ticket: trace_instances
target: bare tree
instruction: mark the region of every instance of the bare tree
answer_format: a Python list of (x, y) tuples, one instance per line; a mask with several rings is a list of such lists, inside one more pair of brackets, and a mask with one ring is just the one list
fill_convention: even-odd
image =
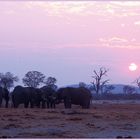
[(52, 77), (48, 77), (44, 82), (44, 83), (47, 87), (51, 87), (53, 89), (57, 89), (57, 87), (56, 82), (57, 82), (56, 78)]
[(126, 84), (123, 88), (123, 92), (126, 94), (133, 94), (135, 92), (135, 88), (131, 86), (127, 85)]
[(140, 88), (140, 77), (136, 79), (133, 83), (136, 83), (139, 88)]
[(22, 80), (25, 86), (34, 87), (34, 88), (38, 87), (41, 83), (43, 83), (45, 78), (44, 74), (40, 73), (42, 72), (34, 71), (30, 71), (26, 73), (24, 78)]
[(97, 95), (98, 93), (99, 95), (99, 92), (105, 84), (109, 82), (109, 79), (105, 80), (103, 80), (103, 77), (108, 75), (107, 74), (107, 73), (109, 70), (103, 67), (102, 66), (99, 70), (99, 71), (94, 70), (93, 73), (93, 77), (92, 75), (93, 81), (91, 82), (93, 85), (94, 89)]
[(105, 91), (103, 91), (106, 86), (106, 85), (109, 81), (110, 80), (106, 80), (102, 82), (100, 86), (101, 94), (105, 93), (103, 92)]
[(0, 86), (9, 90), (10, 90), (10, 88), (14, 86), (14, 82), (18, 82), (19, 80), (17, 76), (13, 76), (15, 75), (9, 72), (4, 73), (6, 74), (0, 73)]

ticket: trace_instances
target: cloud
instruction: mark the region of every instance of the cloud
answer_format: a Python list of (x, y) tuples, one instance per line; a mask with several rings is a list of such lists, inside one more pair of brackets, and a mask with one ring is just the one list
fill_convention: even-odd
[(140, 49), (140, 42), (139, 44), (135, 38), (133, 38), (129, 40), (124, 38), (117, 37), (113, 37), (111, 38), (100, 38), (99, 41), (102, 46), (116, 48), (123, 48), (136, 49)]
[(94, 3), (93, 1), (93, 3), (87, 2), (74, 2), (70, 1), (66, 2), (62, 1), (64, 2), (55, 1), (51, 2), (45, 2), (41, 1), (43, 2), (27, 2), (26, 4), (27, 8), (39, 8), (45, 11), (50, 15), (56, 16), (60, 16), (63, 12), (64, 14), (66, 13), (71, 14), (75, 13), (73, 14), (84, 14), (81, 12), (85, 11), (85, 8), (86, 10), (88, 6)]
[(45, 11), (50, 15), (57, 16), (59, 16), (63, 14), (73, 14), (84, 15), (90, 15), (107, 16), (115, 16), (119, 17), (130, 16), (140, 15), (139, 13), (140, 9), (140, 2), (106, 2), (88, 1), (55, 1), (51, 2), (49, 1), (45, 2), (41, 1), (39, 2), (27, 2), (26, 4), (27, 8), (35, 8), (33, 7), (39, 8)]
[(140, 25), (140, 21), (136, 21), (135, 23), (134, 21), (134, 25)]
[[(140, 2), (136, 1), (132, 2), (128, 1), (128, 2), (115, 2), (103, 1), (105, 2), (99, 1), (25, 1), (20, 3), (18, 2), (14, 2), (2, 3), (8, 10), (7, 13), (11, 14), (14, 12), (8, 9), (14, 9), (17, 13), (18, 12), (17, 9), (20, 11), (34, 10), (35, 9), (43, 12), (50, 16), (55, 16), (62, 17), (67, 15), (65, 14), (71, 14), (83, 16), (89, 15), (89, 16), (93, 15), (94, 16), (104, 16), (105, 18), (120, 17), (135, 16), (140, 15)], [(0, 10), (4, 8), (1, 5)], [(17, 8), (18, 7), (20, 8)]]
[(103, 39), (105, 38), (100, 38), (99, 41), (102, 42), (115, 43), (124, 43), (128, 42), (126, 39), (117, 37), (111, 37), (113, 38)]
[(135, 7), (139, 7), (140, 6), (140, 2), (138, 1), (122, 1), (124, 2), (118, 1), (117, 2), (115, 1), (113, 2), (109, 2), (112, 4), (125, 7), (127, 6), (128, 7), (133, 7), (131, 6)]

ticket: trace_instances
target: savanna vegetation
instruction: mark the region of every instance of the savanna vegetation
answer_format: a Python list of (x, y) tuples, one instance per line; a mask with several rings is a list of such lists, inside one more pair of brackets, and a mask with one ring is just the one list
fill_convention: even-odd
[[(79, 84), (76, 88), (72, 87), (58, 88), (57, 83), (57, 79), (54, 77), (50, 77), (52, 76), (47, 77), (42, 73), (38, 71), (30, 71), (26, 73), (22, 80), (24, 86), (20, 85), (14, 86), (16, 85), (14, 84), (19, 82), (19, 78), (12, 73), (11, 72), (1, 73), (0, 74), (0, 107), (4, 98), (5, 102), (5, 107), (8, 107), (8, 102), (11, 101), (11, 106), (17, 108), (20, 104), (24, 104), (25, 109), (26, 108), (30, 106), (31, 108), (36, 107), (41, 108), (39, 107), (46, 108), (55, 108), (56, 104), (63, 103), (65, 108), (71, 108), (71, 105), (74, 104), (80, 105), (83, 108), (89, 108), (92, 100), (123, 100), (140, 99), (140, 95), (136, 92), (135, 88), (129, 85), (124, 85), (123, 90), (124, 95), (119, 93), (114, 95), (113, 90), (116, 88), (112, 85), (107, 83), (111, 81), (107, 78), (109, 69), (107, 69), (104, 67), (100, 67), (98, 71), (97, 70), (93, 70), (92, 79), (91, 84), (87, 85), (87, 84), (83, 82), (79, 82)], [(139, 88), (140, 86), (140, 77), (133, 82), (136, 83)]]

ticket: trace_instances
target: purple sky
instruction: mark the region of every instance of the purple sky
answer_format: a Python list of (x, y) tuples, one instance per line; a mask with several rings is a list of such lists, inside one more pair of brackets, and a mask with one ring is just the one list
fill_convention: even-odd
[(130, 72), (128, 69), (129, 64), (133, 62), (137, 64), (140, 68), (140, 2), (112, 2), (106, 1), (98, 2), (94, 1), (76, 2), (66, 2), (62, 1), (48, 2), (43, 1), (33, 2), (26, 1), (18, 2), (16, 1), (8, 2), (0, 1), (0, 62), (1, 68), (0, 72), (5, 72), (9, 71), (20, 77), (20, 79), (30, 70), (37, 70), (43, 73), (47, 76), (52, 76), (57, 78), (59, 86), (78, 83), (82, 81), (88, 83), (92, 82), (92, 71), (102, 66), (109, 68), (108, 77), (111, 80), (110, 83), (119, 83), (130, 84), (140, 75), (140, 71), (139, 67), (136, 72)]

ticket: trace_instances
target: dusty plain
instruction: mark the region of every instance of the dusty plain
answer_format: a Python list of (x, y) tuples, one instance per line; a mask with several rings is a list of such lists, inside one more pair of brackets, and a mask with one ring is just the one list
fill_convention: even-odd
[(17, 109), (11, 108), (6, 109), (4, 108), (0, 108), (0, 138), (117, 138), (121, 137), (136, 138), (140, 138), (140, 102), (132, 101), (125, 102), (111, 101), (112, 102), (106, 101), (93, 101), (90, 109), (81, 109), (80, 106), (72, 106), (72, 109), (64, 109), (63, 104), (57, 105), (56, 109), (40, 109), (36, 108), (30, 109), (31, 108), (25, 109), (21, 106), (21, 107)]

